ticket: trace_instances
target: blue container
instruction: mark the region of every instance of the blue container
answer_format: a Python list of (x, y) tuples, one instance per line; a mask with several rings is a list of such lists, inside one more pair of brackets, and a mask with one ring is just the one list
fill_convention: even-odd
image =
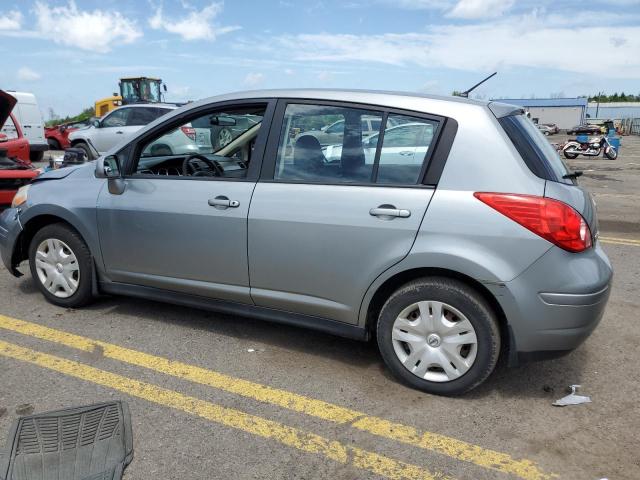
[(621, 145), (621, 141), (619, 137), (610, 137), (612, 138), (608, 138), (608, 140), (610, 144), (616, 151), (618, 153)]
[(576, 140), (581, 143), (585, 143), (588, 142), (588, 135), (581, 134), (576, 137)]

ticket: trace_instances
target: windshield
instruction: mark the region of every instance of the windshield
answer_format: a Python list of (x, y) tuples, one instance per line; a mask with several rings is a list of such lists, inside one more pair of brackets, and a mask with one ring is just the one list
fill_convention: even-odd
[(562, 177), (570, 172), (556, 150), (533, 122), (523, 114), (506, 116), (499, 119), (500, 123), (527, 165), (536, 175), (547, 180), (571, 184), (575, 182), (571, 179), (566, 179)]
[(125, 103), (148, 102), (155, 103), (160, 102), (160, 81), (148, 79), (137, 79), (133, 80), (123, 80), (121, 83), (121, 94)]

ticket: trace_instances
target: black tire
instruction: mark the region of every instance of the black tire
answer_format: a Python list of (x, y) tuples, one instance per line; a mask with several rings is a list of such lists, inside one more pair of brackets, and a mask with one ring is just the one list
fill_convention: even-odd
[[(408, 385), (424, 392), (441, 395), (458, 395), (466, 393), (484, 382), (493, 371), (498, 361), (501, 345), (500, 332), (495, 312), (479, 293), (462, 282), (450, 278), (433, 277), (415, 280), (399, 288), (385, 303), (379, 315), (377, 327), (377, 340), (380, 352), (386, 364), (396, 378)], [(469, 370), (457, 379), (445, 382), (429, 381), (417, 376), (406, 368), (395, 353), (392, 338), (393, 325), (400, 312), (412, 304), (423, 300), (430, 300), (443, 302), (458, 310), (466, 316), (475, 330), (477, 341), (477, 352), (475, 360)]]
[(85, 154), (89, 162), (90, 161), (95, 159), (89, 145), (84, 142), (79, 142), (71, 146), (75, 147), (73, 148), (78, 148), (84, 150)]
[(48, 138), (47, 141), (50, 150), (62, 150), (62, 149), (59, 143), (56, 139), (52, 138)]
[[(45, 226), (34, 235), (29, 248), (29, 264), (33, 280), (38, 288), (49, 302), (58, 306), (72, 308), (84, 306), (93, 300), (92, 287), (92, 256), (86, 244), (77, 231), (62, 223), (56, 223)], [(79, 266), (78, 288), (72, 295), (66, 298), (58, 297), (49, 292), (40, 280), (35, 265), (36, 251), (39, 245), (47, 239), (55, 239), (63, 241), (75, 255)]]
[(563, 151), (563, 154), (565, 158), (570, 159), (574, 159), (578, 157), (578, 154), (574, 153), (570, 153), (566, 151)]
[(30, 151), (30, 161), (33, 162), (42, 162), (44, 158), (44, 151)]
[(614, 160), (617, 158), (618, 154), (616, 149), (612, 147), (610, 147), (604, 150), (606, 151), (604, 152), (605, 156), (609, 159)]

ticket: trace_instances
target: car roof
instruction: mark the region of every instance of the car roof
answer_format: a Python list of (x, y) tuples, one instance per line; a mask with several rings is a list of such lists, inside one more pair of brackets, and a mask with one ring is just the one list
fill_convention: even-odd
[(174, 104), (158, 103), (137, 103), (133, 104), (129, 104), (120, 106), (114, 109), (113, 111), (125, 108), (129, 108), (134, 107), (132, 108), (145, 107), (159, 108), (172, 109), (176, 109), (179, 107)]
[(423, 93), (350, 89), (269, 89), (263, 90), (238, 91), (206, 98), (190, 103), (182, 108), (188, 109), (195, 108), (218, 102), (253, 99), (282, 98), (344, 102), (369, 104), (383, 107), (398, 108), (446, 115), (449, 110), (460, 112), (471, 109), (484, 108), (490, 105), (495, 113), (502, 110), (509, 111), (522, 108), (517, 106), (509, 106), (495, 102), (491, 102), (452, 96), (429, 95)]

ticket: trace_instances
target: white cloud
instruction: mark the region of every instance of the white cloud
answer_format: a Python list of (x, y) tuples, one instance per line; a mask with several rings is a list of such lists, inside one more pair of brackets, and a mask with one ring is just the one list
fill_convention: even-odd
[(49, 39), (57, 43), (81, 49), (103, 53), (110, 51), (114, 45), (131, 43), (143, 35), (134, 22), (124, 17), (120, 12), (112, 10), (79, 10), (75, 2), (72, 0), (66, 5), (52, 8), (48, 3), (40, 1), (35, 2), (34, 12), (36, 17), (36, 28), (38, 36)]
[(214, 20), (223, 11), (223, 3), (217, 3), (213, 2), (200, 10), (193, 8), (188, 5), (183, 3), (183, 7), (188, 9), (189, 11), (185, 16), (175, 19), (165, 17), (162, 5), (158, 6), (154, 14), (149, 20), (149, 24), (153, 29), (166, 31), (180, 36), (185, 40), (215, 40), (216, 36), (240, 29), (238, 26), (219, 26), (214, 24)]
[(25, 81), (34, 81), (40, 79), (41, 75), (35, 71), (28, 67), (20, 67), (17, 72), (17, 76), (18, 80)]
[[(416, 65), (427, 68), (449, 68), (470, 71), (494, 71), (511, 67), (552, 69), (593, 75), (594, 71), (589, 62), (571, 61), (584, 55), (583, 45), (589, 45), (589, 55), (599, 59), (598, 74), (611, 78), (640, 78), (640, 56), (628, 53), (640, 51), (640, 26), (617, 26), (613, 31), (609, 25), (587, 26), (556, 24), (545, 17), (510, 17), (500, 21), (462, 25), (445, 25), (433, 27), (424, 33), (382, 34), (378, 35), (322, 34), (306, 34), (279, 37), (272, 42), (271, 48), (274, 53), (287, 52), (287, 60), (310, 62), (360, 62), (404, 66)], [(615, 36), (614, 43), (624, 48), (614, 48), (608, 40)], [(562, 55), (558, 54), (558, 45), (562, 45)]]
[(12, 10), (6, 13), (0, 13), (0, 30), (17, 30), (21, 28), (23, 17), (21, 12), (17, 10)]
[(499, 17), (509, 10), (514, 5), (514, 0), (459, 0), (455, 6), (448, 14), (449, 17), (468, 19), (490, 18)]
[[(452, 0), (377, 0), (377, 3), (389, 6), (390, 7), (408, 10), (440, 10), (448, 8), (452, 5)], [(360, 6), (367, 8), (371, 8), (371, 6), (366, 4)]]
[(263, 83), (265, 77), (264, 74), (251, 72), (252, 73), (247, 74), (243, 82), (247, 87), (256, 87)]

